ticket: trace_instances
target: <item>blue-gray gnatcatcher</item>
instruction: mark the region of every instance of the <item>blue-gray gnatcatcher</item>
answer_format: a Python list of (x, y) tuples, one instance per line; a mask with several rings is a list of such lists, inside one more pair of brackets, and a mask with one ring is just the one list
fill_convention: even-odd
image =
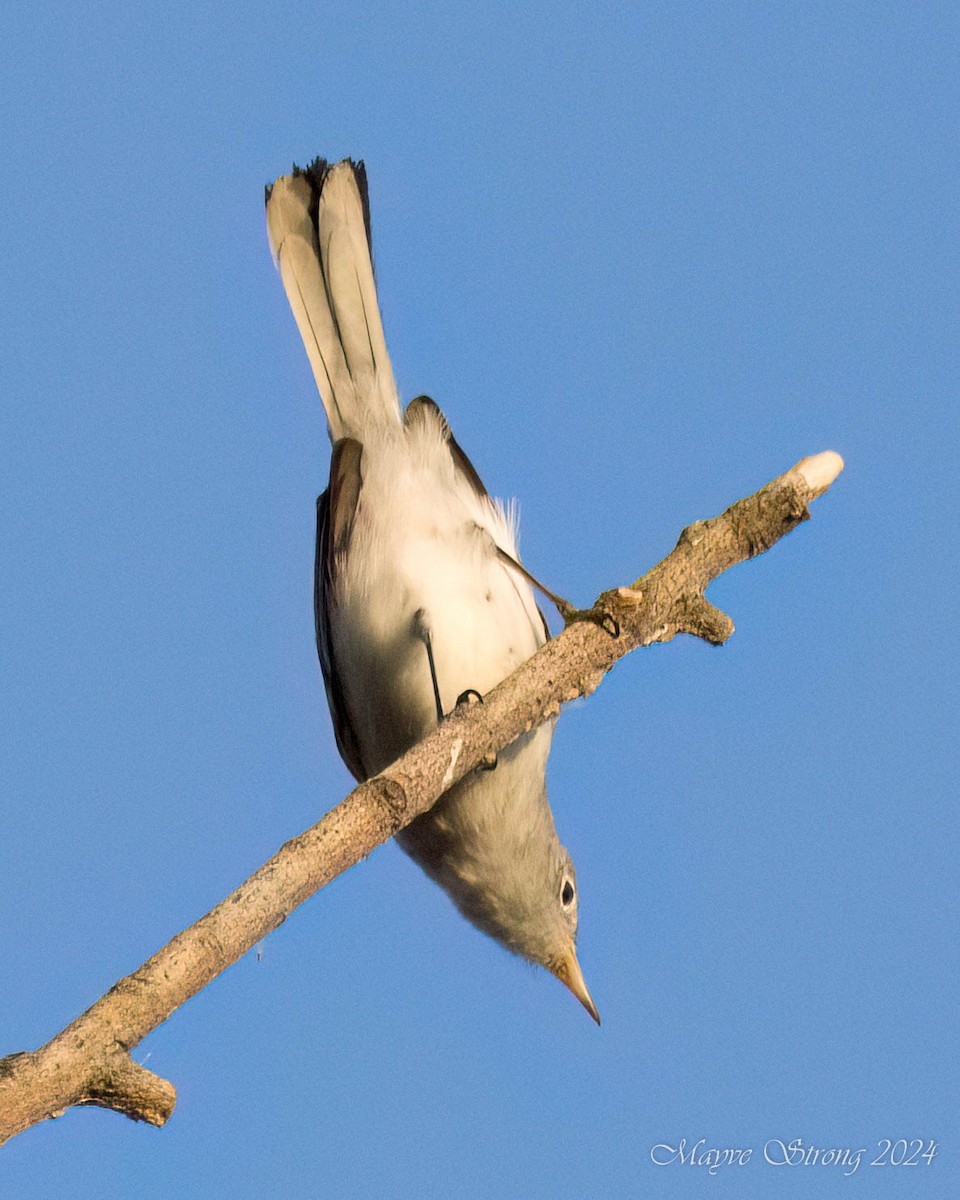
[[(328, 488), (318, 502), (315, 608), (319, 654), (338, 746), (345, 763), (359, 781), (382, 770), (423, 736), (467, 691), (487, 692), (536, 651), (549, 636), (517, 554), (515, 523), (487, 492), (433, 401), (419, 396), (402, 412), (384, 337), (372, 268), (365, 173), (362, 164), (316, 162), (279, 179), (266, 192), (269, 241), (323, 400), (333, 447)], [(467, 919), (515, 953), (547, 968), (570, 989), (598, 1022), (575, 952), (578, 899), (573, 863), (557, 837), (544, 783), (553, 725), (542, 725), (501, 752), (494, 769), (474, 771), (396, 836), (401, 846), (446, 892)]]

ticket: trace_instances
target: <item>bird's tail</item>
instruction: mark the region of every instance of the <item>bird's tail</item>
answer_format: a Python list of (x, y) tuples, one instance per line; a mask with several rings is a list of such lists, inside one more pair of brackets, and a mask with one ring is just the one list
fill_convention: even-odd
[(331, 166), (319, 158), (311, 166), (281, 177), (266, 190), (266, 215), (270, 245), (307, 352), (324, 405), (333, 441), (349, 435), (363, 440), (363, 430), (370, 422), (401, 421), (397, 390), (384, 338), (372, 265), (366, 179), (363, 164), (345, 160)]

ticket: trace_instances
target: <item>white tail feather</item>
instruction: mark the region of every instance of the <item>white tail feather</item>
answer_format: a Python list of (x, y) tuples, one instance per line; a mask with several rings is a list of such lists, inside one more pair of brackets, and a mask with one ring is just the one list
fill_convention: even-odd
[(364, 215), (364, 205), (355, 168), (350, 161), (343, 161), (325, 171), (321, 168), (279, 178), (267, 195), (267, 221), (270, 244), (320, 392), (333, 441), (349, 435), (363, 440), (363, 429), (372, 422), (400, 422), (399, 401), (381, 322)]

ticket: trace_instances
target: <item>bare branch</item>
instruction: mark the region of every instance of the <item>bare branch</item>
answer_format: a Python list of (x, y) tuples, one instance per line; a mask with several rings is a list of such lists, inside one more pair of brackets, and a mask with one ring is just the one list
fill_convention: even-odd
[(463, 705), (427, 737), (378, 776), (361, 785), (314, 826), (290, 842), (218, 906), (176, 937), (42, 1048), (0, 1059), (0, 1142), (74, 1105), (98, 1105), (162, 1127), (176, 1104), (174, 1086), (133, 1062), (128, 1052), (180, 1006), (256, 944), (321, 887), (393, 835), (486, 758), (558, 712), (563, 702), (593, 693), (610, 667), (630, 650), (687, 633), (719, 645), (733, 633), (733, 621), (704, 598), (705, 589), (721, 572), (766, 550), (808, 517), (807, 504), (827, 490), (844, 466), (838, 454), (827, 452), (805, 459), (757, 493), (734, 504), (721, 515), (685, 528), (671, 554), (634, 584), (603, 593), (591, 609), (567, 615), (567, 628), (484, 698), (484, 704)]

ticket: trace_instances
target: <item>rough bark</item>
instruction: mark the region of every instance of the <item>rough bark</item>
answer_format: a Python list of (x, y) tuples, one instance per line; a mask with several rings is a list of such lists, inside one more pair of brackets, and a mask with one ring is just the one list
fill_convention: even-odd
[(128, 1052), (185, 1002), (285, 920), (300, 903), (397, 832), (485, 758), (560, 711), (562, 703), (592, 693), (615, 662), (631, 650), (687, 633), (719, 645), (733, 633), (733, 621), (704, 598), (706, 586), (727, 568), (762, 553), (808, 517), (807, 503), (824, 493), (843, 468), (842, 459), (831, 451), (806, 459), (754, 495), (735, 503), (720, 516), (686, 527), (670, 555), (632, 585), (602, 593), (591, 610), (565, 612), (566, 629), (479, 703), (461, 706), (433, 732), (380, 775), (364, 783), (310, 829), (290, 841), (224, 901), (167, 944), (40, 1049), (0, 1058), (0, 1142), (74, 1105), (97, 1105), (161, 1127), (176, 1104), (173, 1085), (135, 1063)]

